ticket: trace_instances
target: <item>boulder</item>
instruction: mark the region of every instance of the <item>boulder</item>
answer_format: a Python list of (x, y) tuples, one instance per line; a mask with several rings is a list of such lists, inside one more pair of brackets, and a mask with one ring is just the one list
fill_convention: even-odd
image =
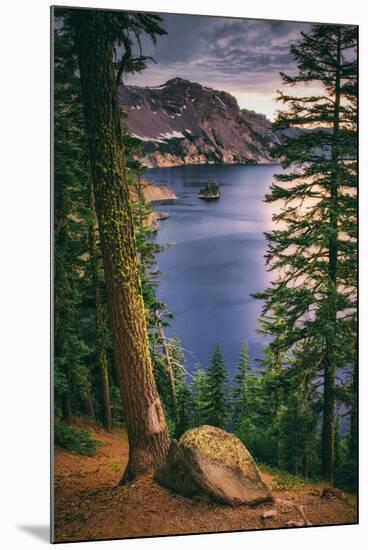
[(156, 212), (152, 211), (152, 213), (151, 211), (145, 220), (144, 219), (143, 226), (146, 227), (149, 231), (153, 232), (156, 232), (159, 228), (159, 220)]
[(254, 505), (273, 500), (270, 490), (261, 479), (254, 460), (242, 442), (234, 435), (215, 427), (205, 425), (188, 431), (182, 435), (179, 441), (172, 440), (165, 463), (156, 474), (156, 480), (162, 485), (186, 497), (193, 497), (205, 494), (215, 500), (235, 506), (243, 504)]
[(161, 221), (162, 221), (166, 220), (170, 218), (170, 214), (166, 212), (160, 211), (158, 212), (156, 212), (157, 218), (158, 219)]

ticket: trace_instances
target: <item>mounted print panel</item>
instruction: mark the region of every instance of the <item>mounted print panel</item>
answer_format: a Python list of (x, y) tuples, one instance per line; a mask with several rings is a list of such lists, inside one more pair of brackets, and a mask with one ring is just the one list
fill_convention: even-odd
[(54, 282), (53, 447), (53, 542), (66, 542), (347, 524), (357, 523), (357, 191), (358, 27), (350, 25), (249, 19), (226, 17), (55, 7), (52, 12)]

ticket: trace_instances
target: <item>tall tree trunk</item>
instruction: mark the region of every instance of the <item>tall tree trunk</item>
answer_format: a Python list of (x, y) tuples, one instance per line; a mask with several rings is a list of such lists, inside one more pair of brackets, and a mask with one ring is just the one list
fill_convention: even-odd
[(90, 420), (95, 421), (95, 415), (93, 403), (92, 399), (90, 394), (88, 393), (82, 400), (83, 406), (85, 413), (89, 418)]
[(70, 397), (68, 392), (65, 392), (62, 397), (62, 417), (65, 424), (70, 425), (72, 421), (72, 411), (71, 406)]
[(352, 461), (355, 462), (357, 458), (357, 404), (358, 382), (358, 367), (357, 358), (355, 358), (353, 365), (353, 370), (352, 389), (351, 387), (352, 395), (352, 400), (350, 422), (349, 447), (349, 454)]
[(334, 428), (335, 384), (336, 362), (335, 357), (336, 351), (335, 330), (337, 310), (336, 299), (337, 277), (338, 235), (338, 200), (339, 178), (339, 140), (340, 118), (340, 97), (341, 77), (340, 73), (341, 59), (341, 43), (340, 30), (338, 34), (336, 57), (336, 68), (333, 136), (331, 166), (330, 205), (330, 229), (328, 275), (328, 316), (331, 326), (326, 342), (326, 351), (324, 365), (324, 393), (322, 439), (322, 475), (324, 480), (332, 484), (334, 479)]
[(103, 424), (105, 429), (110, 433), (112, 428), (112, 421), (110, 397), (108, 369), (108, 365), (106, 349), (106, 341), (105, 337), (106, 331), (104, 309), (101, 301), (99, 277), (98, 256), (98, 252), (94, 222), (94, 216), (92, 215), (95, 211), (92, 186), (90, 184), (89, 189), (89, 195), (91, 218), (89, 225), (89, 241), (91, 264), (92, 276), (94, 289), (95, 305), (95, 317), (96, 339), (95, 346), (96, 356), (101, 378), (101, 387), (103, 411)]
[(92, 178), (107, 291), (109, 311), (118, 379), (124, 405), (129, 443), (129, 461), (121, 482), (130, 480), (141, 474), (154, 472), (162, 463), (167, 454), (169, 439), (165, 418), (155, 383), (149, 350), (145, 310), (141, 292), (138, 260), (135, 245), (133, 223), (122, 140), (120, 113), (117, 96), (116, 78), (113, 65), (113, 45), (110, 38), (109, 20), (104, 11), (73, 10), (73, 21), (80, 72), (86, 131), (88, 139)]
[(323, 479), (333, 485), (334, 469), (334, 406), (335, 368), (333, 361), (332, 361), (326, 356), (324, 372), (324, 390), (323, 413), (322, 438), (322, 473)]

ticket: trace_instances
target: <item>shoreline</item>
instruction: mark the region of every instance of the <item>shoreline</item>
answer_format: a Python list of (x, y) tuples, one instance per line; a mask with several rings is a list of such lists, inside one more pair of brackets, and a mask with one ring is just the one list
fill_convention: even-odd
[[(169, 166), (159, 166), (153, 167), (154, 166), (146, 167), (145, 174), (148, 170), (165, 169), (170, 169), (179, 167), (182, 168), (201, 167), (205, 166), (212, 167), (220, 167), (229, 166), (233, 167), (240, 166), (244, 167), (267, 166), (281, 166), (281, 162), (262, 162), (257, 163), (204, 163), (182, 164), (177, 164)], [(160, 185), (154, 184), (158, 186)]]

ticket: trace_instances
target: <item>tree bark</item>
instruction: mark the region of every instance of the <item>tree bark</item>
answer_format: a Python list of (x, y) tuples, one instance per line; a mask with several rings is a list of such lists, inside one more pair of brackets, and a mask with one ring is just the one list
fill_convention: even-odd
[(162, 463), (167, 454), (169, 439), (165, 418), (155, 384), (148, 344), (145, 309), (142, 297), (138, 261), (135, 245), (133, 223), (122, 140), (119, 104), (117, 99), (116, 78), (113, 65), (113, 46), (108, 18), (105, 12), (92, 10), (73, 10), (72, 21), (79, 64), (86, 131), (88, 139), (91, 171), (107, 292), (113, 342), (116, 360), (117, 376), (124, 404), (129, 442), (129, 461), (121, 482), (133, 479), (139, 475), (154, 472)]
[(326, 349), (324, 369), (324, 392), (322, 438), (322, 473), (323, 479), (333, 485), (334, 475), (334, 433), (335, 379), (336, 367), (335, 348), (336, 344), (334, 327), (336, 323), (337, 309), (336, 301), (337, 279), (338, 233), (338, 199), (339, 177), (339, 135), (340, 123), (341, 51), (341, 40), (340, 31), (337, 31), (336, 66), (335, 87), (334, 118), (331, 167), (330, 206), (330, 227), (328, 273), (328, 318), (331, 324), (331, 329), (329, 335), (326, 339)]
[(62, 399), (62, 415), (64, 423), (68, 425), (71, 425), (72, 421), (72, 412), (70, 399), (69, 394), (68, 392), (67, 392), (63, 394)]
[(106, 331), (104, 309), (101, 301), (99, 277), (98, 258), (98, 251), (94, 224), (94, 220), (92, 215), (95, 211), (92, 186), (89, 187), (89, 195), (91, 218), (89, 225), (89, 241), (91, 264), (92, 276), (94, 289), (95, 305), (95, 317), (96, 339), (95, 348), (97, 361), (101, 379), (101, 386), (103, 413), (103, 424), (105, 429), (110, 433), (112, 429), (112, 421), (109, 384), (108, 367), (105, 333)]
[(89, 418), (90, 420), (95, 421), (95, 415), (93, 403), (91, 396), (88, 394), (89, 395), (85, 396), (82, 400), (85, 413)]
[(323, 479), (331, 485), (333, 485), (334, 471), (334, 400), (335, 372), (334, 363), (326, 356), (324, 375), (324, 389), (323, 412), (322, 441), (322, 473)]
[(358, 426), (357, 419), (357, 411), (358, 377), (358, 369), (357, 356), (354, 361), (353, 368), (352, 390), (352, 400), (350, 422), (349, 447), (349, 454), (352, 461), (355, 462), (357, 458), (357, 430)]

